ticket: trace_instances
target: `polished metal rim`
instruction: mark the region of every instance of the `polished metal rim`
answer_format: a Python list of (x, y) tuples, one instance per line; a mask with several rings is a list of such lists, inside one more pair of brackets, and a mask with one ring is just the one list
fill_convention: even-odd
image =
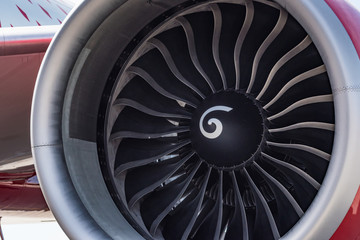
[[(99, 152), (106, 161), (103, 171), (113, 197), (120, 210), (145, 238), (186, 239), (278, 239), (289, 231), (301, 218), (312, 202), (321, 186), (330, 161), (335, 127), (333, 97), (326, 69), (320, 56), (311, 39), (297, 21), (278, 5), (267, 1), (211, 1), (191, 5), (157, 27), (151, 35), (139, 43), (130, 55), (111, 91), (104, 94), (111, 95), (104, 124), (105, 136), (99, 134), (105, 148)], [(243, 117), (233, 113), (246, 99), (250, 99), (246, 107), (239, 110)], [(226, 128), (234, 125), (244, 127), (233, 131), (239, 135), (226, 132)], [(230, 134), (235, 147), (223, 144)]]
[[(94, 132), (97, 126), (89, 123), (97, 114), (98, 98), (103, 91), (102, 82), (108, 78), (109, 68), (113, 67), (121, 51), (128, 51), (120, 57), (128, 57), (130, 52), (124, 48), (129, 45), (139, 45), (137, 41), (129, 42), (142, 27), (147, 25), (149, 20), (161, 15), (164, 22), (176, 11), (172, 8), (183, 0), (165, 1), (122, 0), (94, 1), (84, 1), (63, 25), (62, 29), (55, 38), (43, 62), (34, 95), (32, 115), (32, 147), (40, 182), (49, 206), (64, 230), (71, 239), (144, 239), (138, 232), (144, 234), (135, 222), (131, 220), (126, 211), (120, 212), (114, 201), (117, 202), (116, 191), (107, 191), (112, 187), (110, 183), (106, 189), (105, 181), (110, 175), (102, 174), (100, 167), (103, 163), (102, 154), (99, 150), (99, 141), (86, 137)], [(330, 163), (320, 189), (313, 201), (302, 217), (282, 239), (329, 239), (338, 227), (349, 208), (358, 189), (360, 180), (358, 172), (360, 165), (358, 158), (360, 151), (358, 147), (360, 114), (359, 110), (360, 96), (358, 90), (358, 77), (360, 73), (360, 61), (353, 44), (344, 27), (325, 1), (299, 0), (275, 0), (283, 7), (302, 25), (318, 49), (326, 67), (333, 90), (336, 124), (336, 129)], [(74, 94), (74, 89), (80, 89), (91, 95)], [(68, 131), (70, 127), (79, 130), (75, 135)], [(82, 110), (88, 105), (92, 106), (84, 115)], [(143, 32), (142, 40), (151, 29)], [(76, 121), (85, 117), (90, 117), (83, 121)], [(131, 21), (131, 28), (127, 27)]]

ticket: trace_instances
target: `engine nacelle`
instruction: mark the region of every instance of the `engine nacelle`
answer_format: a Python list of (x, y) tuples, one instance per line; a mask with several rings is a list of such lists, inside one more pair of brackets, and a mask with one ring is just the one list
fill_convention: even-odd
[(45, 197), (57, 220), (71, 239), (329, 239), (338, 227), (349, 209), (359, 188), (360, 150), (357, 146), (360, 138), (360, 98), (358, 79), (360, 75), (360, 62), (354, 44), (340, 21), (325, 1), (299, 0), (295, 1), (235, 0), (196, 1), (92, 0), (83, 2), (72, 14), (51, 44), (41, 68), (34, 93), (32, 116), (32, 148), (38, 174)]

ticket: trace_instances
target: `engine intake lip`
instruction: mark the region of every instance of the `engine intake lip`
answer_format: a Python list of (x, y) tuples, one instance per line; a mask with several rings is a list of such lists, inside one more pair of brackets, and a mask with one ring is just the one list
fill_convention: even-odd
[[(126, 19), (138, 14), (143, 16), (138, 25), (131, 25), (135, 32), (147, 24), (146, 16), (153, 18), (162, 14), (152, 10), (160, 8), (147, 8), (143, 11), (138, 7), (146, 5), (145, 1), (103, 1), (84, 1), (65, 23), (63, 28), (54, 40), (43, 63), (34, 95), (32, 114), (32, 147), (41, 184), (46, 198), (52, 211), (68, 235), (72, 239), (120, 239), (124, 238), (143, 239), (125, 219), (114, 204), (117, 196), (110, 196), (105, 187), (105, 182), (100, 169), (96, 140), (86, 139), (87, 148), (81, 148), (84, 139), (81, 135), (95, 130), (95, 125), (82, 126), (83, 122), (78, 122), (71, 118), (69, 113), (77, 115), (78, 103), (91, 102), (94, 109), (100, 101), (84, 96), (75, 96), (70, 93), (77, 86), (88, 90), (92, 88), (84, 85), (85, 79), (93, 79), (92, 75), (102, 79), (107, 79), (108, 69), (103, 71), (96, 70), (97, 74), (104, 73), (105, 77), (100, 77), (88, 68), (88, 61), (93, 61), (100, 65), (106, 58), (112, 69), (114, 61), (109, 51), (118, 58), (119, 54), (109, 47), (111, 42), (118, 46), (127, 46), (134, 35), (132, 31), (128, 31), (128, 37), (125, 41), (120, 33), (112, 34), (111, 28), (120, 27), (126, 22), (114, 20), (120, 16)], [(287, 239), (311, 239), (330, 238), (342, 220), (349, 208), (359, 186), (359, 161), (356, 160), (360, 153), (357, 147), (360, 117), (359, 110), (360, 97), (357, 91), (349, 91), (349, 89), (358, 89), (356, 80), (360, 73), (360, 63), (351, 40), (335, 15), (324, 1), (312, 1), (304, 0), (294, 1), (278, 0), (277, 2), (301, 23), (314, 42), (321, 55), (329, 74), (334, 96), (336, 127), (334, 142), (330, 165), (322, 186), (314, 201), (301, 220), (282, 238)], [(70, 136), (67, 130), (71, 126), (81, 129), (78, 134)], [(166, 2), (162, 9), (171, 7), (181, 2), (174, 3)], [(105, 27), (108, 31), (106, 35), (101, 34)], [(98, 86), (100, 94), (104, 90)], [(69, 97), (64, 100), (65, 94)], [(74, 151), (80, 154), (73, 155)], [(94, 69), (94, 64), (89, 65)], [(124, 49), (118, 49), (121, 53)], [(82, 26), (86, 22), (86, 27)], [(75, 109), (70, 108), (74, 105)]]

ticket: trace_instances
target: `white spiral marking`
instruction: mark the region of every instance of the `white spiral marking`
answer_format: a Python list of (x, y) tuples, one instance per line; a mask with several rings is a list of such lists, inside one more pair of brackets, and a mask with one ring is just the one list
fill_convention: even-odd
[(223, 130), (223, 126), (220, 120), (213, 118), (209, 119), (208, 124), (209, 125), (215, 124), (215, 131), (211, 133), (205, 131), (205, 130), (203, 127), (203, 122), (205, 117), (210, 113), (216, 111), (220, 111), (229, 112), (233, 110), (234, 109), (226, 106), (216, 106), (214, 107), (213, 107), (204, 112), (200, 119), (199, 125), (201, 133), (207, 138), (212, 139), (214, 139), (220, 136)]

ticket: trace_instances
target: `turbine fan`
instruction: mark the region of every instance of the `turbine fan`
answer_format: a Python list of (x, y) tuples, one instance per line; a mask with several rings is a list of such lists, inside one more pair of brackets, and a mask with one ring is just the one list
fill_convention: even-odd
[(149, 239), (278, 239), (289, 231), (299, 220), (311, 204), (320, 188), (328, 167), (332, 150), (335, 124), (332, 92), (324, 63), (311, 39), (297, 21), (276, 3), (261, 0), (240, 2), (223, 0), (189, 4), (186, 8), (173, 14), (171, 18), (157, 26), (153, 32), (135, 48), (126, 60), (119, 59), (123, 66), (115, 82), (111, 80), (103, 95), (107, 113), (98, 130), (98, 141), (103, 173), (112, 196), (118, 207), (136, 229)]

